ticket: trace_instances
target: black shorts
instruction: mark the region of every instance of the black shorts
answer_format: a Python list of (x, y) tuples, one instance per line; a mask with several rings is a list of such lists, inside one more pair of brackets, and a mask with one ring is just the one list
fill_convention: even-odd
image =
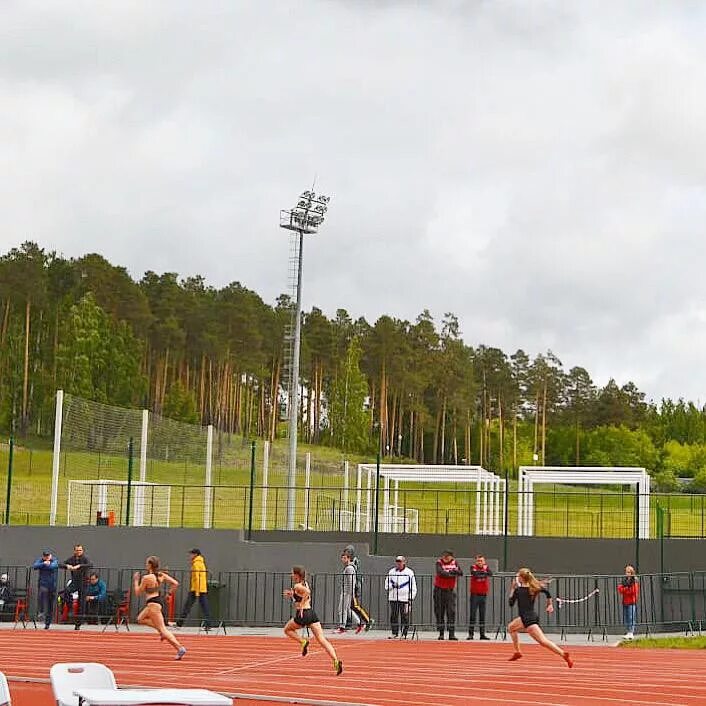
[(524, 628), (527, 628), (533, 625), (539, 625), (539, 615), (535, 612), (519, 615)]
[(318, 617), (312, 608), (301, 610), (296, 610), (292, 620), (298, 625), (302, 627), (308, 626), (314, 623), (320, 622)]
[(161, 610), (163, 610), (164, 606), (162, 598), (159, 596), (155, 596), (150, 598), (146, 601), (146, 605), (150, 604), (151, 603), (155, 603), (159, 605)]

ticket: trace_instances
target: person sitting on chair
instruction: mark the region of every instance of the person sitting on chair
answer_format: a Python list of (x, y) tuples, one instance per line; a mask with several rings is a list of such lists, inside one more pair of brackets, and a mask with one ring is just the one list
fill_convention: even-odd
[(14, 612), (16, 602), (13, 588), (9, 580), (8, 574), (5, 573), (0, 576), (0, 620), (12, 619)]
[(95, 571), (89, 574), (89, 582), (86, 588), (86, 613), (90, 616), (97, 616), (100, 622), (100, 616), (105, 615), (105, 609), (107, 601), (107, 591), (105, 582), (99, 576)]

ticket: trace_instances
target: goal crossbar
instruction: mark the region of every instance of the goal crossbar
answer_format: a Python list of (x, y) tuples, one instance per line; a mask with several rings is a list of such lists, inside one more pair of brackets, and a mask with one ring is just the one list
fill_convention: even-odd
[(650, 535), (650, 477), (645, 468), (627, 467), (568, 467), (546, 466), (520, 466), (519, 471), (518, 516), (518, 535), (534, 536), (534, 486), (541, 484), (591, 485), (627, 484), (636, 486), (638, 497), (638, 537), (646, 540)]
[[(507, 497), (505, 480), (496, 474), (479, 466), (381, 464), (379, 470), (383, 496), (382, 510), (383, 532), (388, 525), (394, 526), (398, 522), (389, 515), (389, 507), (399, 507), (398, 497), (401, 483), (407, 482), (428, 483), (467, 483), (475, 486), (475, 534), (500, 534), (502, 521), (501, 514), (506, 507)], [(359, 464), (357, 469), (356, 486), (356, 531), (371, 531), (372, 515), (375, 511), (373, 498), (378, 470), (378, 464)], [(366, 488), (362, 488), (364, 476), (367, 476)]]

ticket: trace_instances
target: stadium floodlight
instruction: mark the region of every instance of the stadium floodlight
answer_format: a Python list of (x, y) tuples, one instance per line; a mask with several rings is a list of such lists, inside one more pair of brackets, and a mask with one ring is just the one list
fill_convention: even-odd
[(296, 498), (296, 463), (299, 398), (299, 364), (301, 341), (301, 292), (303, 257), (303, 242), (305, 234), (315, 234), (324, 221), (330, 200), (328, 196), (318, 195), (312, 190), (306, 190), (301, 194), (294, 209), (280, 211), (280, 227), (297, 234), (298, 244), (295, 272), (296, 282), (296, 304), (294, 314), (294, 332), (290, 366), (289, 393), (289, 448), (288, 471), (287, 530), (295, 529)]

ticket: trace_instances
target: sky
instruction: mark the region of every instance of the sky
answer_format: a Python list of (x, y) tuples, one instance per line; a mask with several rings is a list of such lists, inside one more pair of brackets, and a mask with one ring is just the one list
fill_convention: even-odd
[(383, 313), (412, 321), (426, 308), (439, 323), (447, 311), (458, 316), (464, 341), (536, 354), (551, 349), (568, 369), (580, 364), (598, 384), (633, 381), (652, 399), (683, 397), (706, 403), (706, 290), (704, 286), (706, 199), (706, 11), (700, 2), (497, 0), (308, 0), (286, 1), (78, 0), (5, 0), (0, 25), (0, 252), (30, 239), (69, 258), (96, 251), (139, 279), (146, 270), (203, 276), (215, 287), (237, 280), (271, 303), (288, 288), (289, 235), (278, 227), (280, 210), (293, 206), (300, 191), (311, 187), (332, 197), (326, 223), (304, 246), (303, 305), (333, 315), (339, 307), (372, 323)]

